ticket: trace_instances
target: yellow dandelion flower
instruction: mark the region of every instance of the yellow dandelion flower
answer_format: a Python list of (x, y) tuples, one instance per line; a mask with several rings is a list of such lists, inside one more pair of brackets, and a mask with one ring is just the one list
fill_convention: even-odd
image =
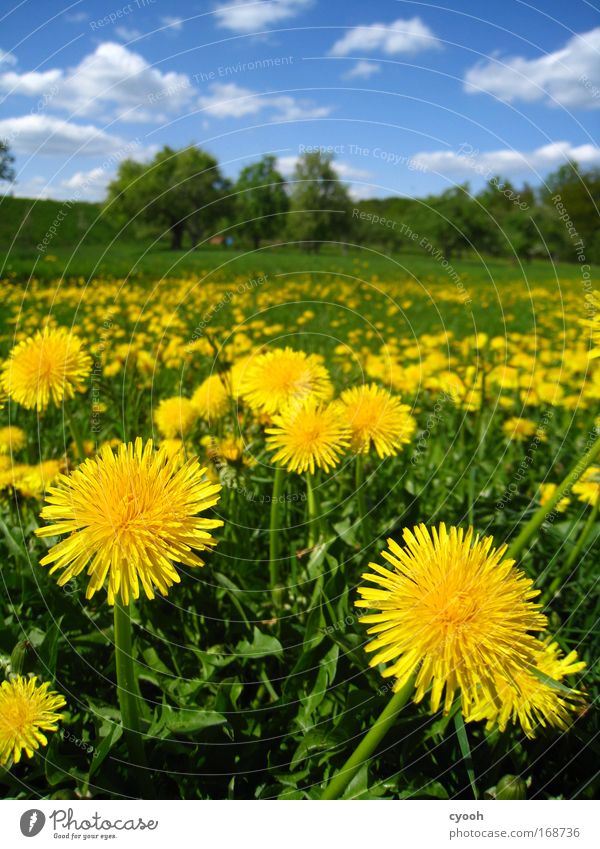
[(32, 467), (27, 464), (19, 463), (12, 463), (10, 457), (6, 455), (0, 455), (0, 490), (15, 488), (23, 476), (30, 472)]
[(329, 401), (334, 393), (329, 375), (318, 356), (286, 348), (274, 350), (258, 356), (246, 366), (242, 383), (242, 396), (251, 408), (257, 412), (273, 415), (281, 412), (292, 402), (297, 403), (311, 396), (320, 401)]
[(572, 493), (578, 496), (578, 500), (593, 506), (595, 505), (600, 495), (600, 466), (592, 465), (584, 472), (578, 482), (572, 486)]
[(251, 363), (255, 361), (249, 356), (245, 356), (234, 361), (227, 375), (227, 384), (232, 397), (236, 400), (240, 399), (246, 375), (246, 371)]
[(351, 434), (347, 419), (347, 413), (343, 405), (338, 402), (327, 405), (320, 404), (315, 397), (310, 397), (302, 402), (291, 405), (281, 414), (273, 417), (274, 427), (267, 428), (267, 448), (276, 452), (273, 459), (276, 463), (285, 465), (289, 471), (301, 473), (309, 470), (312, 475), (317, 467), (326, 471), (338, 464), (343, 453), (349, 447)]
[(242, 465), (250, 467), (256, 465), (256, 459), (245, 454), (245, 446), (242, 438), (233, 436), (232, 434), (227, 434), (221, 439), (216, 439), (211, 436), (204, 437), (200, 443), (205, 447), (208, 460), (215, 465), (221, 465), (225, 463), (233, 465)]
[(503, 364), (495, 367), (490, 372), (488, 376), (488, 382), (492, 385), (498, 386), (504, 391), (508, 391), (519, 388), (519, 370), (512, 366)]
[(209, 531), (222, 525), (222, 521), (198, 517), (199, 513), (215, 505), (219, 498), (220, 486), (207, 483), (196, 457), (180, 464), (177, 458), (170, 460), (165, 450), (154, 451), (152, 439), (144, 445), (139, 437), (134, 444), (121, 444), (115, 453), (106, 445), (97, 457), (85, 460), (69, 477), (61, 476), (58, 486), (50, 488), (41, 516), (50, 524), (35, 531), (43, 538), (67, 534), (66, 539), (58, 542), (42, 560), (41, 565), (52, 564), (51, 573), (62, 570), (57, 583), (62, 586), (86, 568), (89, 581), (86, 593), (88, 600), (108, 581), (108, 602), (113, 604), (117, 595), (126, 606), (130, 597), (138, 598), (141, 584), (147, 597), (154, 598), (154, 587), (165, 596), (169, 587), (181, 580), (174, 565), (178, 562), (188, 566), (202, 566), (203, 562), (193, 551), (203, 551), (217, 543)]
[(154, 414), (154, 421), (161, 436), (171, 439), (184, 437), (189, 434), (197, 418), (197, 412), (190, 399), (179, 396), (163, 399), (159, 404)]
[(127, 344), (123, 343), (110, 350), (110, 355), (112, 359), (103, 363), (102, 373), (104, 377), (108, 378), (116, 376), (121, 371), (125, 369), (129, 371), (137, 369), (139, 373), (147, 377), (151, 376), (156, 371), (156, 360), (151, 354), (143, 350), (136, 344)]
[[(511, 440), (517, 442), (521, 442), (525, 441), (534, 435), (538, 430), (538, 426), (536, 422), (528, 419), (517, 417), (511, 417), (502, 424), (502, 429), (505, 435)], [(543, 432), (539, 437), (544, 438)]]
[(0, 454), (11, 454), (17, 452), (26, 445), (26, 436), (24, 432), (21, 428), (14, 426), (8, 426), (0, 428)]
[(185, 459), (185, 447), (183, 442), (181, 439), (173, 438), (162, 439), (159, 447), (165, 451), (171, 460), (177, 458), (182, 461)]
[(51, 402), (58, 407), (63, 401), (74, 397), (75, 391), (82, 391), (85, 379), (90, 371), (92, 363), (91, 357), (83, 350), (82, 342), (65, 328), (60, 327), (56, 329), (46, 328), (18, 344), (12, 350), (2, 369), (1, 380), (3, 386), (10, 398), (28, 409), (44, 410)]
[(204, 380), (202, 384), (196, 389), (192, 396), (192, 403), (198, 415), (203, 419), (208, 422), (220, 419), (230, 410), (231, 403), (229, 394), (226, 387), (225, 378), (218, 374), (213, 374)]
[(64, 460), (50, 459), (33, 466), (29, 466), (23, 467), (18, 477), (14, 482), (14, 488), (24, 496), (31, 498), (41, 499), (48, 488), (55, 483), (64, 469), (65, 465)]
[(66, 704), (65, 699), (57, 693), (49, 690), (49, 683), (38, 684), (35, 677), (29, 679), (21, 676), (17, 676), (0, 684), (0, 766), (4, 766), (12, 759), (15, 763), (19, 763), (23, 750), (30, 759), (40, 746), (46, 746), (48, 741), (44, 732), (55, 732), (63, 714), (56, 712)]
[[(542, 507), (550, 501), (556, 490), (558, 484), (552, 483), (542, 483), (539, 487), (539, 502)], [(562, 497), (559, 501), (555, 509), (559, 512), (564, 512), (570, 503), (570, 497)]]
[(532, 669), (518, 670), (513, 678), (499, 678), (496, 698), (478, 698), (467, 717), (468, 721), (486, 720), (488, 730), (497, 725), (500, 731), (504, 731), (509, 722), (519, 723), (528, 737), (533, 738), (538, 726), (567, 730), (571, 723), (571, 714), (581, 709), (584, 703), (584, 693), (574, 690), (569, 691), (566, 687), (558, 688), (554, 682), (560, 683), (566, 676), (581, 672), (586, 666), (585, 662), (577, 660), (577, 654), (574, 650), (564, 657), (557, 642), (547, 641), (539, 644), (539, 650), (535, 665), (538, 674)]
[(341, 395), (341, 401), (345, 406), (352, 433), (351, 446), (356, 453), (368, 453), (372, 445), (380, 458), (394, 456), (403, 445), (409, 443), (417, 424), (411, 414), (408, 405), (401, 404), (399, 399), (375, 384), (346, 389)]
[(514, 561), (502, 559), (507, 547), (492, 548), (493, 538), (473, 538), (473, 530), (449, 528), (442, 524), (429, 530), (424, 524), (403, 532), (404, 548), (391, 539), (382, 555), (392, 568), (370, 563), (373, 572), (362, 575), (376, 587), (361, 587), (357, 607), (374, 609), (378, 612), (362, 616), (360, 621), (369, 625), (368, 633), (376, 635), (366, 648), (372, 655), (370, 666), (392, 662), (383, 672), (384, 677), (395, 677), (394, 689), (398, 691), (416, 673), (414, 701), (419, 702), (431, 686), (431, 710), (438, 711), (445, 690), (443, 706), (446, 713), (450, 710), (456, 690), (460, 691), (464, 711), (473, 702), (476, 692), (498, 694), (498, 674), (513, 676), (537, 658), (537, 640), (527, 632), (542, 630), (547, 620), (532, 601), (539, 593), (524, 573), (514, 568)]
[(592, 342), (592, 346), (589, 352), (589, 358), (595, 358), (600, 357), (600, 296), (594, 291), (586, 295), (586, 308), (590, 317), (589, 319), (581, 320), (581, 323), (591, 328)]
[(156, 372), (157, 364), (156, 358), (152, 354), (145, 350), (138, 350), (135, 365), (138, 371), (143, 375), (147, 377), (152, 376)]

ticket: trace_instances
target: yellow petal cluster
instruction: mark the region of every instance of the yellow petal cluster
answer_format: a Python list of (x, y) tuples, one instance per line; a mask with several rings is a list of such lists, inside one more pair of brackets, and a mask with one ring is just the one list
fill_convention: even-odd
[(108, 602), (113, 605), (117, 596), (126, 605), (131, 597), (138, 598), (141, 586), (148, 598), (153, 599), (155, 589), (165, 596), (170, 586), (181, 581), (175, 565), (202, 566), (203, 562), (196, 554), (217, 544), (210, 531), (222, 525), (222, 521), (199, 516), (218, 502), (221, 487), (208, 482), (196, 458), (181, 462), (177, 456), (170, 458), (166, 450), (155, 451), (151, 439), (144, 445), (139, 437), (134, 443), (120, 444), (115, 452), (106, 445), (97, 457), (85, 460), (70, 476), (60, 476), (58, 485), (50, 488), (41, 515), (48, 524), (35, 532), (42, 537), (66, 536), (63, 540), (55, 544), (40, 563), (51, 566), (50, 573), (61, 572), (58, 584), (63, 585), (86, 569), (89, 580), (85, 597), (90, 598), (108, 582)]

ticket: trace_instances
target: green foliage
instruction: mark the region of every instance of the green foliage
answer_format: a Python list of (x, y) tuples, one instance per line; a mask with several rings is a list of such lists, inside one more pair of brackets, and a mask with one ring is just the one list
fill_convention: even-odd
[[(446, 260), (475, 252), (484, 256), (502, 256), (528, 261), (535, 257), (551, 256), (555, 260), (580, 262), (576, 244), (580, 238), (587, 261), (599, 261), (600, 247), (597, 223), (600, 204), (600, 169), (582, 170), (574, 165), (565, 165), (546, 178), (545, 185), (535, 191), (526, 182), (521, 188), (498, 176), (492, 177), (483, 189), (474, 195), (467, 184), (452, 187), (437, 195), (421, 199), (389, 198), (357, 202), (358, 211), (377, 215), (391, 223), (386, 226), (372, 224), (372, 219), (358, 220), (357, 239), (361, 244), (375, 246), (393, 252), (420, 249), (430, 253), (437, 249)], [(575, 230), (571, 234), (554, 200), (558, 194)]]
[(57, 250), (68, 248), (69, 255), (80, 249), (98, 245), (106, 248), (119, 232), (112, 215), (102, 215), (100, 205), (91, 203), (73, 201), (68, 203), (51, 200), (36, 200), (6, 196), (0, 198), (0, 246), (9, 256), (27, 256), (30, 269), (37, 244), (41, 242), (58, 219), (59, 213), (65, 213), (60, 218), (60, 223), (47, 246), (45, 255), (54, 256)]
[(285, 224), (285, 214), (290, 206), (285, 187), (285, 180), (276, 169), (276, 157), (267, 155), (260, 160), (242, 169), (235, 186), (236, 219), (237, 223), (236, 231), (251, 240), (255, 249), (259, 248), (262, 240), (274, 239), (283, 232)]
[(299, 159), (294, 172), (291, 194), (291, 212), (289, 222), (289, 236), (291, 240), (304, 243), (309, 251), (319, 252), (322, 242), (339, 240), (343, 242), (352, 241), (348, 237), (352, 224), (351, 203), (347, 188), (340, 181), (332, 164), (333, 156), (317, 151), (303, 154)]
[(560, 220), (553, 199), (558, 195), (584, 245), (584, 251), (589, 259), (600, 262), (600, 234), (598, 226), (598, 219), (600, 207), (600, 167), (584, 171), (574, 162), (562, 166), (548, 178), (541, 194), (544, 202), (554, 213), (555, 223), (561, 227), (561, 231), (565, 232), (565, 225)]
[(222, 176), (216, 158), (194, 146), (177, 151), (165, 145), (150, 163), (142, 163), (127, 159), (120, 163), (116, 178), (109, 184), (106, 208), (124, 222), (129, 221), (151, 225), (156, 235), (168, 232), (171, 238), (171, 248), (178, 249), (182, 248), (184, 235), (189, 234), (193, 246), (215, 230), (215, 221), (227, 211), (225, 202), (229, 185)]
[(15, 174), (13, 166), (14, 161), (14, 157), (11, 153), (8, 143), (0, 138), (0, 182), (4, 181), (9, 182), (14, 182), (15, 178)]

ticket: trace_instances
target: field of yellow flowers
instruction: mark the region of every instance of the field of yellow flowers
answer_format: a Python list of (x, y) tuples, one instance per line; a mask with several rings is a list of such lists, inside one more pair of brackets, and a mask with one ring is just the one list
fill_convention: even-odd
[(91, 283), (2, 283), (0, 461), (2, 604), (0, 615), (0, 781), (4, 796), (20, 798), (570, 798), (591, 796), (598, 755), (595, 652), (600, 476), (600, 366), (593, 356), (596, 302), (577, 277), (540, 283), (451, 280), (441, 272), (419, 280), (405, 274), (383, 281), (363, 267), (354, 275), (284, 273), (140, 281), (96, 279)]

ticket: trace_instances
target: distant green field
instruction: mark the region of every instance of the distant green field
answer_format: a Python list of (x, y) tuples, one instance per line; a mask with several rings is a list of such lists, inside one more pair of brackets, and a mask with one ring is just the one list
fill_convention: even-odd
[(510, 262), (506, 260), (470, 257), (453, 259), (445, 273), (436, 260), (426, 256), (400, 253), (388, 256), (368, 248), (357, 248), (344, 254), (333, 248), (324, 248), (320, 254), (308, 254), (297, 250), (267, 246), (255, 251), (243, 251), (208, 247), (195, 250), (176, 252), (148, 245), (117, 242), (111, 245), (109, 240), (104, 244), (77, 246), (52, 246), (45, 255), (38, 253), (33, 243), (30, 249), (19, 247), (9, 250), (4, 243), (0, 243), (0, 277), (24, 281), (33, 276), (40, 280), (89, 278), (99, 277), (117, 279), (127, 278), (151, 280), (166, 277), (203, 276), (210, 273), (211, 279), (225, 279), (232, 276), (258, 273), (285, 274), (305, 273), (312, 275), (331, 274), (370, 278), (373, 274), (385, 279), (412, 276), (419, 280), (430, 276), (442, 279), (454, 271), (465, 280), (478, 280), (499, 283), (522, 279), (524, 284), (537, 284), (545, 281), (577, 277), (580, 271), (576, 265), (563, 263), (556, 265), (541, 261), (526, 263)]
[(88, 243), (99, 243), (109, 241), (116, 231), (109, 218), (100, 216), (101, 205), (84, 202), (63, 202), (52, 200), (38, 200), (6, 196), (0, 198), (0, 248), (3, 253), (15, 250), (29, 252), (36, 251), (35, 247), (51, 229), (53, 224), (57, 225), (47, 252), (50, 252), (56, 247), (73, 247), (83, 239)]

